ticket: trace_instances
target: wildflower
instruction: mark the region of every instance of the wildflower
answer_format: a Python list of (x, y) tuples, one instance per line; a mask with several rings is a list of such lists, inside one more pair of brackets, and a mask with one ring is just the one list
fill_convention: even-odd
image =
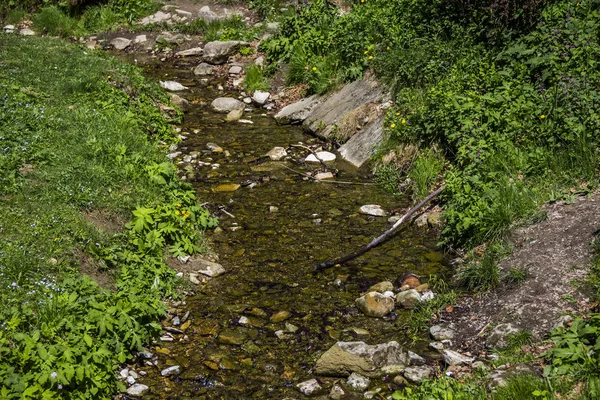
[(176, 210), (175, 213), (176, 215), (180, 215), (180, 211), (178, 210)]
[(543, 115), (539, 115), (541, 116), (538, 118), (543, 119), (547, 116)]
[(385, 49), (388, 51), (390, 51), (390, 47), (389, 46)]
[(392, 129), (396, 127), (395, 123), (392, 123), (390, 126)]
[(177, 207), (181, 207), (181, 204), (179, 203), (176, 204)]
[(315, 71), (318, 69), (316, 67), (312, 67), (312, 70)]
[(365, 1), (366, 0), (361, 0), (361, 3), (364, 3)]
[(402, 124), (406, 124), (407, 120), (406, 122), (406, 119), (402, 119), (401, 122)]
[(368, 54), (368, 50), (365, 50), (364, 53), (365, 55)]
[(50, 376), (52, 379), (56, 379), (58, 375), (57, 372), (52, 372), (50, 375)]
[(373, 59), (373, 56), (369, 56), (369, 60)]
[(108, 74), (107, 79), (111, 79), (111, 76), (109, 75)]

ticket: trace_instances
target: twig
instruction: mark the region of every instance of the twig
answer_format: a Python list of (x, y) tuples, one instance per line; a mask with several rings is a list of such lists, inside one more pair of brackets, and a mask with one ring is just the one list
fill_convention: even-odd
[(443, 185), (431, 193), (419, 203), (405, 214), (389, 229), (381, 235), (374, 239), (368, 244), (360, 249), (355, 253), (350, 254), (332, 261), (326, 262), (319, 264), (313, 265), (312, 270), (316, 272), (332, 267), (337, 264), (341, 264), (358, 257), (363, 254), (382, 243), (384, 241), (417, 211), (442, 192), (444, 185)]
[(306, 146), (299, 144), (297, 145), (291, 145), (291, 147), (295, 147), (302, 148), (307, 150), (312, 154), (313, 154), (318, 161), (327, 169), (328, 168), (324, 161), (316, 154), (316, 152), (311, 149), (307, 146)]

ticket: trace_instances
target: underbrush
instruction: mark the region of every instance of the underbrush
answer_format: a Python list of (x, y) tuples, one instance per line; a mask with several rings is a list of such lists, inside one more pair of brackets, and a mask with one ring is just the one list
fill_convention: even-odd
[[(137, 68), (69, 44), (61, 40), (0, 34), (0, 227), (0, 352), (0, 397), (10, 399), (69, 398), (107, 398), (123, 387), (116, 377), (116, 368), (160, 333), (159, 318), (166, 312), (161, 299), (166, 296), (177, 296), (178, 277), (164, 262), (166, 255), (192, 254), (202, 250), (202, 231), (217, 222), (198, 203), (192, 188), (181, 182), (157, 143), (176, 141), (174, 131), (157, 106), (170, 103), (158, 86), (147, 82)], [(84, 218), (95, 211), (132, 221), (119, 233), (111, 233)], [(84, 260), (92, 266), (91, 274), (104, 273), (115, 278), (111, 290), (103, 288), (87, 276), (80, 273)]]

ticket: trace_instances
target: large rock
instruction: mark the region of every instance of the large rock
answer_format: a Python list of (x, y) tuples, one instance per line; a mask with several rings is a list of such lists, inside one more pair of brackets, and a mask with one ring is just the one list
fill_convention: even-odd
[(211, 104), (214, 110), (218, 112), (226, 112), (228, 113), (233, 110), (244, 109), (244, 103), (236, 99), (232, 98), (224, 97), (216, 98)]
[(198, 75), (202, 76), (207, 75), (212, 75), (214, 74), (213, 67), (210, 65), (206, 63), (202, 63), (195, 67), (193, 71), (194, 75)]
[(384, 217), (389, 215), (388, 211), (383, 210), (381, 206), (376, 204), (372, 204), (368, 205), (364, 205), (360, 207), (359, 211), (363, 214), (374, 216)]
[(370, 292), (365, 295), (357, 299), (356, 302), (357, 307), (365, 314), (372, 317), (382, 317), (389, 314), (394, 310), (395, 304), (393, 297), (382, 294), (378, 292)]
[(475, 357), (468, 357), (455, 351), (447, 349), (443, 349), (441, 353), (444, 360), (448, 365), (467, 365), (471, 364), (475, 361)]
[(306, 396), (310, 396), (318, 394), (322, 389), (322, 388), (316, 379), (310, 379), (312, 380), (305, 381), (300, 383), (296, 385), (299, 391), (305, 395)]
[(486, 341), (487, 347), (492, 348), (504, 348), (508, 346), (508, 340), (510, 336), (515, 334), (519, 332), (518, 328), (509, 323), (499, 324), (501, 325), (496, 326)]
[(359, 168), (372, 156), (374, 149), (383, 139), (383, 127), (384, 117), (382, 116), (370, 123), (358, 133), (350, 138), (347, 142), (340, 147), (339, 151), (341, 156), (350, 163)]
[(130, 46), (132, 41), (126, 38), (120, 37), (118, 37), (110, 41), (110, 43), (115, 49), (119, 50), (123, 50), (128, 47)]
[(204, 50), (200, 47), (195, 47), (186, 50), (180, 51), (176, 53), (176, 56), (184, 57), (191, 56), (195, 56), (202, 55)]
[(172, 91), (179, 91), (187, 89), (187, 87), (177, 82), (173, 81), (160, 81), (160, 86), (167, 90)]
[(319, 375), (336, 376), (349, 376), (352, 372), (356, 372), (366, 376), (375, 376), (379, 375), (379, 369), (386, 366), (393, 365), (407, 365), (409, 360), (408, 353), (398, 342), (392, 341), (388, 343), (373, 345), (369, 345), (361, 341), (355, 342), (339, 342), (334, 345), (320, 357), (315, 366), (315, 373)]
[(311, 154), (305, 158), (306, 163), (307, 162), (311, 162), (316, 163), (334, 161), (336, 158), (335, 154), (325, 151), (320, 151), (313, 154)]
[(421, 296), (415, 289), (411, 289), (400, 292), (396, 295), (396, 301), (401, 304), (404, 308), (411, 309), (421, 300)]
[(149, 389), (149, 387), (145, 385), (137, 383), (136, 383), (127, 389), (127, 394), (131, 396), (141, 396), (146, 393)]
[(253, 93), (252, 98), (252, 100), (258, 105), (264, 105), (270, 96), (270, 92), (260, 91), (262, 90), (257, 90)]
[(276, 121), (281, 124), (296, 124), (301, 123), (309, 116), (313, 109), (321, 103), (322, 98), (315, 95), (309, 97), (288, 105), (279, 111), (275, 116)]
[(189, 110), (190, 106), (190, 102), (187, 100), (175, 94), (171, 94), (171, 102), (175, 105), (179, 107), (182, 111), (186, 111)]
[(234, 55), (241, 47), (245, 47), (249, 45), (247, 42), (239, 41), (214, 41), (206, 44), (204, 48), (204, 60), (208, 63), (217, 65), (226, 63), (230, 56)]
[(433, 373), (433, 368), (426, 366), (417, 366), (415, 367), (410, 367), (405, 369), (404, 373), (404, 377), (411, 382), (418, 384), (431, 377)]
[(215, 277), (220, 275), (226, 272), (225, 268), (220, 264), (204, 260), (201, 263), (201, 267), (197, 271), (197, 272), (210, 277)]

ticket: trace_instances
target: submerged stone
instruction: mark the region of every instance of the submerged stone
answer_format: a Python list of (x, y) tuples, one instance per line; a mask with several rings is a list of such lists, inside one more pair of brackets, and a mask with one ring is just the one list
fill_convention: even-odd
[(213, 188), (214, 193), (215, 192), (232, 192), (237, 190), (241, 187), (240, 186), (239, 184), (223, 184)]

